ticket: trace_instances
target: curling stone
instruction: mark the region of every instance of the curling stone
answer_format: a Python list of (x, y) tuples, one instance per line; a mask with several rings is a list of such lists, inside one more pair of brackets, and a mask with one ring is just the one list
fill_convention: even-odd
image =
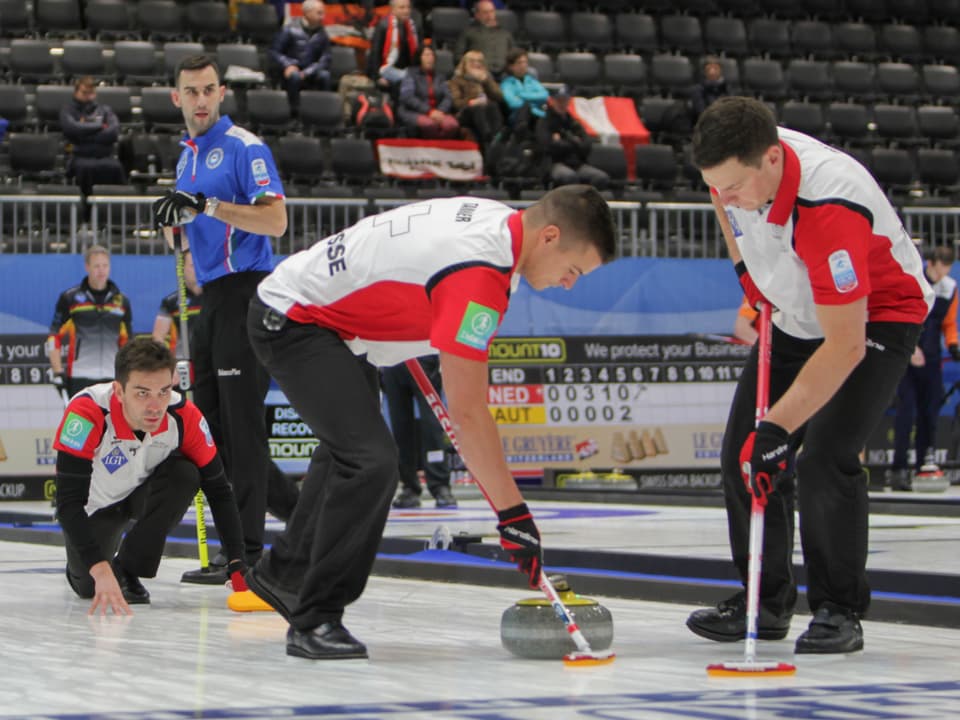
[[(519, 657), (535, 659), (560, 659), (577, 649), (563, 622), (557, 615), (546, 596), (521, 600), (504, 611), (501, 618), (501, 642), (508, 651)], [(577, 595), (571, 590), (565, 576), (555, 575), (549, 577), (561, 600), (569, 611), (593, 650), (601, 651), (611, 647), (613, 639), (613, 624), (611, 612), (595, 600)]]

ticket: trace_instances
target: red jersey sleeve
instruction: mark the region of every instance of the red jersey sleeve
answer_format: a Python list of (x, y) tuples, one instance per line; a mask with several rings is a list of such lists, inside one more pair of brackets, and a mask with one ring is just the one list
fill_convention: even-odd
[(869, 295), (871, 289), (868, 256), (873, 235), (871, 224), (866, 215), (855, 209), (839, 203), (810, 206), (799, 205), (795, 236), (795, 250), (806, 265), (815, 303), (819, 305), (845, 305)]
[(181, 449), (184, 455), (199, 468), (204, 467), (211, 462), (217, 453), (215, 444), (206, 419), (196, 405), (187, 400), (182, 407), (176, 410), (182, 420), (184, 434), (181, 443)]
[(433, 347), (460, 357), (486, 362), (488, 347), (502, 321), (508, 302), (510, 275), (489, 266), (476, 266), (459, 270), (446, 276), (431, 291), (432, 322), (430, 339)]
[(92, 460), (96, 449), (101, 441), (105, 425), (104, 412), (89, 395), (79, 395), (70, 402), (57, 429), (54, 442), (54, 449), (88, 460)]

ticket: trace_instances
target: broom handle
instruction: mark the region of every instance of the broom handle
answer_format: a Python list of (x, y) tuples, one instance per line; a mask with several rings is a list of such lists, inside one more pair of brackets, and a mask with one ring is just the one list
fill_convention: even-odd
[[(447, 435), (455, 451), (460, 454), (460, 447), (455, 435), (452, 421), (439, 395), (417, 359), (408, 359), (405, 364)], [(541, 568), (538, 586), (550, 602), (554, 610), (563, 622), (568, 633), (580, 652), (589, 654), (593, 651), (547, 576)], [(486, 492), (478, 480), (477, 484), (488, 503), (495, 512), (497, 511)]]
[[(764, 515), (765, 507), (751, 494), (751, 505), (747, 591), (745, 650), (745, 663), (755, 663), (757, 639), (763, 538), (764, 534)], [(756, 424), (767, 414), (769, 403), (769, 384), (772, 324), (771, 319), (772, 312), (770, 302), (762, 301), (760, 307), (756, 401)]]

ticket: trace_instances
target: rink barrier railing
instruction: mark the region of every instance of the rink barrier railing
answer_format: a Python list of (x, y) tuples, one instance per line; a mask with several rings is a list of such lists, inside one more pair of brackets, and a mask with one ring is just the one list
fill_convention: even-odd
[[(106, 245), (115, 253), (138, 255), (165, 254), (169, 252), (153, 226), (151, 212), (154, 196), (89, 196), (89, 221), (84, 221), (83, 199), (74, 195), (0, 195), (0, 253), (27, 253), (80, 252), (93, 241)], [(613, 201), (610, 205), (614, 217), (619, 255), (629, 257), (690, 258), (718, 258), (727, 255), (712, 205), (707, 203), (651, 202), (646, 203)], [(275, 251), (282, 256), (298, 251), (368, 215), (413, 202), (405, 198), (287, 198), (288, 230), (273, 242)], [(911, 237), (920, 237), (928, 246), (947, 245), (955, 246), (960, 238), (960, 207), (932, 207), (911, 206), (900, 209), (904, 225)], [(534, 201), (507, 201), (510, 206), (521, 208), (531, 205)]]

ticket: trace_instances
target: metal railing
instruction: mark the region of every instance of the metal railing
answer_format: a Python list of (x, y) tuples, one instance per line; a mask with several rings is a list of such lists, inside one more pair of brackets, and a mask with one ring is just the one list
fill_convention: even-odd
[[(117, 253), (141, 255), (165, 254), (170, 252), (153, 227), (151, 208), (155, 196), (90, 196), (86, 199), (89, 221), (85, 223), (83, 199), (74, 195), (41, 195), (25, 193), (17, 195), (0, 195), (0, 253), (19, 253), (80, 252), (90, 243), (99, 242)], [(718, 258), (726, 255), (725, 245), (711, 203), (650, 202), (646, 203), (614, 201), (610, 203), (617, 232), (618, 255), (628, 257)], [(274, 240), (274, 250), (284, 256), (301, 250), (368, 215), (412, 202), (405, 198), (287, 198), (288, 231), (281, 237)], [(900, 209), (907, 233), (932, 245), (960, 245), (960, 207), (909, 207)], [(532, 205), (534, 201), (507, 201), (510, 206), (522, 208)]]

